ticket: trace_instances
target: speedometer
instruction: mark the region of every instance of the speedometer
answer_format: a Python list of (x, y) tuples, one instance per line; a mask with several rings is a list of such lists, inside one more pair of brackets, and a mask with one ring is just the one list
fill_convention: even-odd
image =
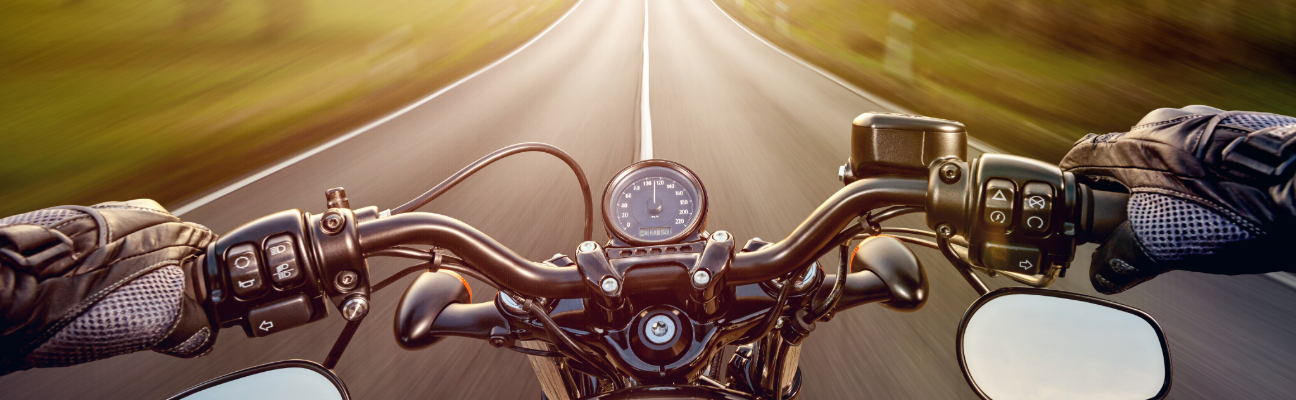
[(609, 184), (604, 193), (604, 221), (612, 235), (632, 245), (647, 245), (679, 242), (704, 228), (706, 212), (706, 194), (702, 184), (691, 171), (677, 163), (664, 160), (646, 160), (631, 165), (619, 173)]

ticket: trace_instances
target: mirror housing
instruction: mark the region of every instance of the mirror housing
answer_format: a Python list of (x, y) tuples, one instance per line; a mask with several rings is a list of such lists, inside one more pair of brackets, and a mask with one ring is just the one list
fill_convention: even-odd
[(968, 383), (981, 398), (999, 400), (1053, 398), (1062, 395), (1067, 398), (1143, 399), (1162, 399), (1168, 394), (1172, 380), (1171, 358), (1163, 331), (1149, 315), (1135, 308), (1093, 297), (1066, 292), (1032, 288), (1010, 287), (996, 290), (981, 297), (969, 308), (958, 329), (956, 349), (963, 374)]
[(948, 157), (956, 157), (961, 160), (967, 160), (967, 135), (963, 124), (955, 121), (912, 115), (870, 112), (862, 114), (853, 120), (850, 157), (842, 178), (847, 185), (856, 180), (885, 175), (924, 176), (928, 175), (928, 166), (935, 160)]
[(350, 400), (349, 394), (342, 380), (330, 370), (314, 362), (303, 360), (286, 360), (266, 364), (242, 370), (202, 383), (173, 396), (170, 400), (242, 399), (251, 400)]

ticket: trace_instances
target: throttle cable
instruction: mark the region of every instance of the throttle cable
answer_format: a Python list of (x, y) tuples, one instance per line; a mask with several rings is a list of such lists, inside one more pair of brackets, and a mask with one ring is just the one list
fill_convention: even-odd
[(413, 211), (427, 204), (486, 166), (509, 156), (526, 152), (541, 152), (555, 156), (567, 164), (578, 179), (584, 201), (585, 223), (583, 233), (583, 241), (592, 241), (593, 227), (593, 206), (589, 183), (584, 172), (577, 162), (568, 154), (555, 146), (543, 143), (519, 143), (499, 149), (466, 166), (431, 189), (414, 199), (383, 214), (396, 215)]

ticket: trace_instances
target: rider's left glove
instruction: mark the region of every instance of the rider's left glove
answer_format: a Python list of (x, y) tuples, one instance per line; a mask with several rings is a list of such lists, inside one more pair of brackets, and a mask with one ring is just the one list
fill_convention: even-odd
[(202, 253), (217, 236), (201, 225), (183, 222), (151, 199), (99, 204), (91, 207), (69, 206), (50, 208), (0, 219), (0, 374), (31, 368), (68, 366), (146, 349), (181, 357), (204, 355), (215, 341), (215, 330), (197, 299), (203, 292), (197, 268), (201, 268)]

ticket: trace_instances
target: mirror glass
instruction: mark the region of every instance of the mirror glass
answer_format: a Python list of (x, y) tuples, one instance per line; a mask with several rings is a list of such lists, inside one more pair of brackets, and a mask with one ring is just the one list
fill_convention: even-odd
[(262, 371), (217, 384), (200, 390), (184, 397), (185, 400), (215, 400), (219, 399), (262, 400), (343, 400), (341, 389), (322, 373), (311, 369), (299, 367), (285, 367)]
[(967, 321), (961, 340), (962, 357), (968, 376), (987, 398), (998, 400), (1023, 399), (1155, 399), (1167, 383), (1168, 362), (1162, 337), (1152, 322), (1133, 312), (1081, 300), (1034, 294), (1008, 294), (993, 298), (981, 305)]

